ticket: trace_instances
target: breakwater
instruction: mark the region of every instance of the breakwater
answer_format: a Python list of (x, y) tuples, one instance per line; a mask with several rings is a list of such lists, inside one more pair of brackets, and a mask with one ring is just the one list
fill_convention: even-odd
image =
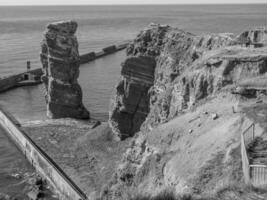
[(97, 52), (90, 52), (86, 54), (80, 55), (80, 64), (84, 64), (97, 59), (114, 53), (122, 50), (126, 48), (129, 43), (130, 42), (126, 42), (118, 45), (113, 45), (103, 48), (101, 51)]
[[(0, 92), (3, 92), (17, 87), (34, 85), (42, 83), (41, 82), (41, 76), (43, 73), (41, 68), (36, 68), (38, 69), (29, 70), (26, 72), (21, 73), (13, 75), (6, 77), (0, 78)], [(126, 48), (128, 44), (128, 42), (127, 42), (117, 45), (112, 45), (104, 48), (100, 51), (96, 52), (88, 52), (90, 53), (80, 55), (80, 64), (85, 64), (100, 58), (117, 52), (122, 50)]]
[[(38, 69), (30, 70), (26, 72), (17, 74), (2, 78), (0, 78), (0, 92), (3, 92), (20, 86), (31, 85), (41, 83), (40, 78), (42, 74), (42, 69), (40, 68)], [(29, 81), (26, 81), (30, 79), (33, 79)]]
[(34, 142), (20, 127), (20, 123), (8, 112), (2, 107), (0, 107), (0, 125), (4, 128), (8, 135), (11, 139), (25, 155), (32, 165), (36, 170), (49, 184), (54, 190), (54, 191), (58, 193), (60, 199), (73, 200), (86, 200), (87, 198), (85, 194), (81, 190), (64, 172), (41, 148), (37, 146)]

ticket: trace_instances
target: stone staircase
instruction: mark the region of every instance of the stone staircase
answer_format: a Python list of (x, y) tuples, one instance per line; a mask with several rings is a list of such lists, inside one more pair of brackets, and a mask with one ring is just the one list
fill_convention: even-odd
[(255, 138), (248, 146), (247, 150), (248, 154), (249, 162), (251, 165), (267, 165), (267, 140), (263, 140), (262, 138)]
[(254, 187), (263, 188), (265, 189), (267, 185), (267, 141), (262, 139), (263, 138), (254, 138), (250, 144), (248, 144), (247, 149), (247, 153), (249, 164), (249, 170), (250, 182)]
[(250, 194), (243, 195), (242, 198), (244, 200), (266, 200), (266, 196), (261, 195), (254, 193), (248, 193)]

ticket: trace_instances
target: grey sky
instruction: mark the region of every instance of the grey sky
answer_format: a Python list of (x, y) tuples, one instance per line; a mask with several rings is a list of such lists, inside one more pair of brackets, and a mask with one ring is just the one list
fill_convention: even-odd
[(267, 3), (267, 0), (0, 0), (0, 5), (66, 5), (87, 4), (89, 5), (94, 4), (98, 4), (102, 5), (107, 4), (200, 4), (204, 3), (204, 4), (229, 3)]

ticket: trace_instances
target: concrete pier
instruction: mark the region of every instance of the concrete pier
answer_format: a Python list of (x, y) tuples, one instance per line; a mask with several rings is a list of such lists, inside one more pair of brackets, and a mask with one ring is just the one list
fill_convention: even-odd
[(83, 192), (64, 172), (41, 148), (37, 146), (34, 142), (24, 131), (20, 129), (20, 125), (16, 119), (2, 107), (0, 107), (0, 125), (6, 130), (7, 134), (10, 138), (18, 147), (25, 155), (26, 157), (36, 170), (48, 183), (58, 195), (61, 200), (88, 200), (87, 196)]
[[(42, 72), (41, 67), (40, 69), (36, 69), (27, 71), (28, 72), (20, 73), (15, 75), (7, 76), (9, 77), (0, 78), (0, 92), (3, 92), (17, 87), (25, 85), (30, 85), (25, 82), (22, 85), (23, 81), (28, 81), (28, 83), (29, 83), (32, 85), (41, 83), (40, 78), (41, 74), (42, 76)], [(29, 75), (35, 76), (34, 77), (34, 78), (30, 83), (29, 81)]]
[(101, 51), (97, 52), (91, 52), (86, 54), (80, 55), (80, 64), (84, 64), (97, 59), (102, 57), (105, 56), (115, 53), (124, 49), (128, 46), (129, 42), (127, 42), (117, 45), (113, 45), (103, 48)]
[[(36, 85), (41, 83), (40, 77), (41, 77), (43, 73), (41, 68), (33, 69), (35, 70), (31, 70), (30, 71), (28, 61), (27, 64), (27, 71), (22, 73), (17, 74), (2, 78), (0, 78), (0, 92), (2, 92), (19, 87), (23, 86), (27, 86)], [(118, 45), (113, 45), (103, 48), (101, 51), (97, 52), (88, 52), (90, 53), (80, 55), (80, 64), (84, 64), (95, 60), (100, 58), (117, 52), (122, 50), (126, 48), (129, 43), (130, 42), (126, 42)], [(29, 77), (31, 77), (31, 80), (29, 80)]]

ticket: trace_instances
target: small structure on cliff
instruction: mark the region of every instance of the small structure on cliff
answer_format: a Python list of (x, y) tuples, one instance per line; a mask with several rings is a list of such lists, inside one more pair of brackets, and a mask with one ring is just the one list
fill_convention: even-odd
[(266, 27), (256, 27), (256, 28), (249, 30), (245, 31), (239, 35), (237, 39), (239, 40), (240, 44), (246, 44), (246, 46), (252, 45), (253, 46), (256, 48), (266, 46), (267, 44), (267, 31)]
[(257, 76), (250, 78), (246, 78), (242, 80), (240, 80), (232, 90), (231, 92), (234, 94), (239, 94), (244, 96), (248, 96), (252, 97), (257, 95), (257, 93), (265, 94), (266, 96), (267, 92), (267, 76), (265, 75)]
[(41, 45), (41, 60), (43, 67), (43, 73), (42, 80), (45, 86), (46, 93), (47, 115), (50, 118), (63, 118), (67, 117), (83, 119), (87, 119), (90, 117), (89, 113), (82, 103), (82, 90), (77, 80), (79, 76), (79, 60), (78, 43), (75, 34), (78, 24), (73, 21), (62, 21), (49, 24), (44, 34), (44, 38)]

